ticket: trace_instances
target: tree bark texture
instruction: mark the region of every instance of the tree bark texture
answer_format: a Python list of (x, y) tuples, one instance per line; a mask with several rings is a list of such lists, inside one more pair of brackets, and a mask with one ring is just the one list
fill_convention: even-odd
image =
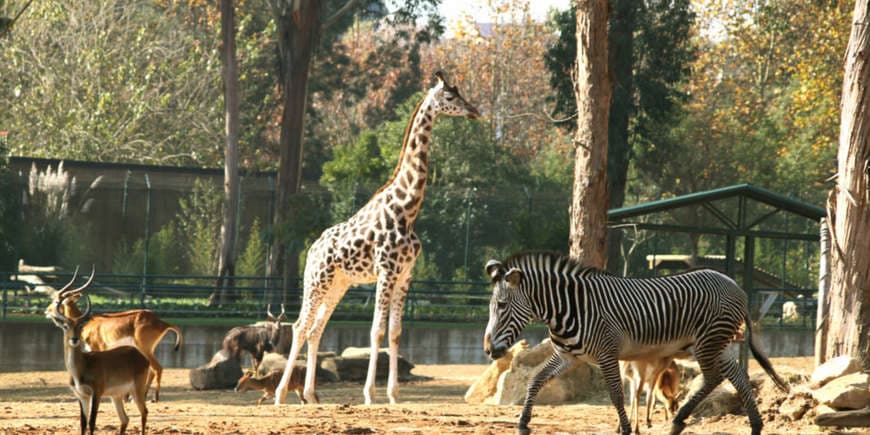
[(611, 92), (608, 68), (607, 0), (577, 0), (577, 75), (574, 88), (578, 114), (578, 126), (574, 142), (576, 152), (570, 226), (570, 256), (586, 265), (602, 268), (606, 267), (606, 245), (608, 197), (607, 188), (607, 154), (608, 126)]
[(290, 285), (288, 278), (299, 276), (298, 263), (298, 250), (288, 251), (287, 228), (291, 223), (293, 197), (300, 192), (302, 171), (304, 120), (309, 72), (321, 24), (321, 2), (316, 0), (273, 0), (272, 3), (278, 27), (278, 34), (283, 111), (281, 119), (280, 142), (280, 159), (276, 190), (276, 204), (273, 222), (273, 239), (269, 260), (269, 275), (273, 277), (282, 276), (285, 299)]
[(235, 271), (236, 247), (238, 224), (237, 214), (239, 197), (238, 147), (240, 118), (240, 91), (238, 67), (235, 42), (234, 0), (220, 0), (221, 15), (222, 63), (224, 90), (225, 120), (225, 131), (224, 194), (218, 273), (219, 277), (216, 285), (221, 305), (229, 301)]
[(870, 369), (870, 87), (870, 64), (867, 59), (870, 54), (870, 20), (867, 1), (857, 1), (855, 7), (851, 33), (845, 58), (845, 72), (841, 105), (841, 126), (839, 140), (837, 185), (829, 197), (829, 213), (834, 213), (831, 228), (832, 271), (828, 314), (829, 326), (825, 359), (840, 355), (852, 355), (862, 360), (865, 371)]
[[(634, 83), (633, 79), (635, 18), (638, 4), (635, 0), (614, 0), (610, 16), (608, 52), (609, 66), (613, 80), (608, 132), (607, 156), (608, 208), (620, 208), (624, 202), (630, 151), (629, 136), (629, 122), (634, 111)], [(607, 252), (608, 258), (608, 266), (612, 272), (618, 271), (622, 239), (622, 230), (609, 231)]]

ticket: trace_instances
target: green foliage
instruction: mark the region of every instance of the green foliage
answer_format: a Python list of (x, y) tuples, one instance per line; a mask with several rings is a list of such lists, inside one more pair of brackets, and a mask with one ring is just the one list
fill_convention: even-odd
[(249, 230), (248, 240), (243, 251), (238, 259), (236, 267), (236, 274), (240, 276), (261, 276), (264, 271), (264, 264), (267, 254), (259, 219), (255, 218)]
[(16, 176), (3, 165), (0, 169), (0, 270), (13, 270), (18, 261), (16, 247), (20, 242), (20, 230), (23, 224), (21, 209), (21, 187)]
[(333, 151), (333, 159), (323, 164), (323, 175), (319, 183), (328, 189), (332, 195), (332, 215), (334, 221), (346, 220), (365, 203), (366, 199), (359, 196), (360, 187), (367, 188), (387, 179), (389, 175), (389, 166), (381, 155), (377, 136), (374, 132), (366, 131), (361, 134), (356, 142), (350, 145), (336, 147)]
[(179, 202), (180, 211), (176, 221), (180, 237), (185, 241), (185, 256), (190, 268), (190, 273), (201, 275), (211, 275), (216, 273), (220, 234), (220, 224), (222, 196), (215, 185), (201, 180), (197, 180), (191, 193), (186, 198), (182, 198)]
[[(147, 274), (152, 275), (173, 275), (185, 273), (184, 246), (179, 243), (179, 235), (173, 223), (169, 223), (151, 236), (148, 253)], [(111, 269), (113, 274), (128, 275), (139, 275), (143, 273), (143, 266), (145, 253), (144, 244), (144, 239), (139, 239), (130, 245), (123, 239), (116, 250), (117, 254), (113, 258)]]

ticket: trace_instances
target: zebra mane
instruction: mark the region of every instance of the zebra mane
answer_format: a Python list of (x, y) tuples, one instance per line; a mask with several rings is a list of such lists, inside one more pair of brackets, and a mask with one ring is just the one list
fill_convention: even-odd
[(559, 268), (567, 264), (569, 268), (577, 273), (591, 273), (610, 274), (607, 271), (593, 267), (584, 265), (579, 261), (573, 259), (566, 255), (556, 251), (536, 250), (524, 251), (513, 254), (504, 261), (505, 267), (518, 267), (522, 265), (533, 263), (537, 260), (543, 260), (544, 263), (553, 266), (559, 266)]

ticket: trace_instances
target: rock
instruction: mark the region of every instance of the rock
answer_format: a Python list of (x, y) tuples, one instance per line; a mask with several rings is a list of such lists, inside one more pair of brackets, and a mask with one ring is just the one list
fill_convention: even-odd
[(814, 391), (813, 396), (819, 403), (830, 406), (835, 409), (861, 409), (870, 406), (870, 374), (864, 373), (854, 373), (830, 381), (823, 387)]
[[(318, 369), (316, 373), (316, 382), (323, 383), (335, 382), (339, 380), (339, 376), (335, 369), (332, 362), (335, 358), (335, 352), (324, 352), (318, 354)], [(283, 355), (276, 353), (266, 352), (258, 370), (258, 375), (263, 376), (275, 370), (283, 371), (286, 366), (287, 360)], [(307, 367), (305, 361), (300, 359), (296, 364), (297, 367)]]
[[(340, 357), (333, 358), (332, 363), (339, 378), (342, 381), (360, 382), (365, 380), (368, 372), (369, 358), (370, 353), (368, 348), (349, 348), (343, 351)], [(381, 349), (378, 355), (376, 374), (376, 380), (386, 380), (389, 372), (389, 356), (386, 349)], [(398, 357), (398, 380), (405, 381), (412, 379), (411, 371), (415, 366), (400, 355)]]
[(221, 389), (233, 388), (243, 373), (239, 361), (229, 357), (226, 351), (222, 350), (215, 354), (210, 362), (202, 366), (190, 370), (189, 376), (191, 385), (195, 390)]
[(861, 361), (856, 358), (846, 355), (830, 359), (818, 367), (814, 370), (810, 379), (812, 383), (812, 388), (820, 388), (828, 382), (836, 378), (861, 371), (862, 367)]
[[(729, 382), (725, 381), (718, 386), (703, 400), (699, 403), (691, 415), (694, 417), (707, 417), (722, 416), (728, 414), (739, 413), (742, 409), (742, 402), (737, 392)], [(689, 394), (685, 397), (690, 397), (703, 386), (703, 375), (698, 375), (692, 381), (689, 387)]]
[(791, 394), (787, 399), (780, 404), (778, 411), (779, 414), (786, 417), (791, 421), (798, 421), (806, 414), (808, 410), (812, 409), (816, 403), (811, 394), (806, 392)]
[(484, 372), (469, 388), (464, 396), (466, 403), (473, 404), (481, 404), (494, 395), (498, 388), (498, 383), (502, 373), (510, 369), (512, 363), (515, 356), (528, 348), (528, 344), (526, 340), (520, 340), (502, 357), (490, 364)]
[(830, 408), (826, 407), (826, 412), (818, 414), (815, 419), (815, 423), (820, 426), (855, 427), (870, 427), (870, 407), (858, 410), (840, 411), (836, 411)]
[[(510, 369), (502, 373), (499, 378), (495, 394), (486, 399), (484, 403), (506, 405), (522, 404), (525, 398), (528, 383), (543, 367), (549, 357), (554, 352), (550, 340), (544, 340), (541, 344), (516, 354), (513, 358)], [(587, 398), (591, 395), (604, 393), (606, 389), (599, 369), (585, 363), (579, 363), (547, 382), (539, 392), (535, 404), (552, 404), (574, 402)]]

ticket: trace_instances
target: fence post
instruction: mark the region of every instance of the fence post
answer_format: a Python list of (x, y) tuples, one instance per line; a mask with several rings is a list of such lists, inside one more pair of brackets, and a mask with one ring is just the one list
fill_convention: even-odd
[(8, 299), (8, 289), (4, 287), (3, 291), (2, 300), (2, 320), (6, 320), (7, 315)]
[(143, 260), (143, 271), (141, 283), (140, 304), (144, 309), (146, 292), (150, 241), (151, 206), (151, 185), (149, 176), (146, 172), (144, 175), (146, 186), (146, 205), (145, 234)]

